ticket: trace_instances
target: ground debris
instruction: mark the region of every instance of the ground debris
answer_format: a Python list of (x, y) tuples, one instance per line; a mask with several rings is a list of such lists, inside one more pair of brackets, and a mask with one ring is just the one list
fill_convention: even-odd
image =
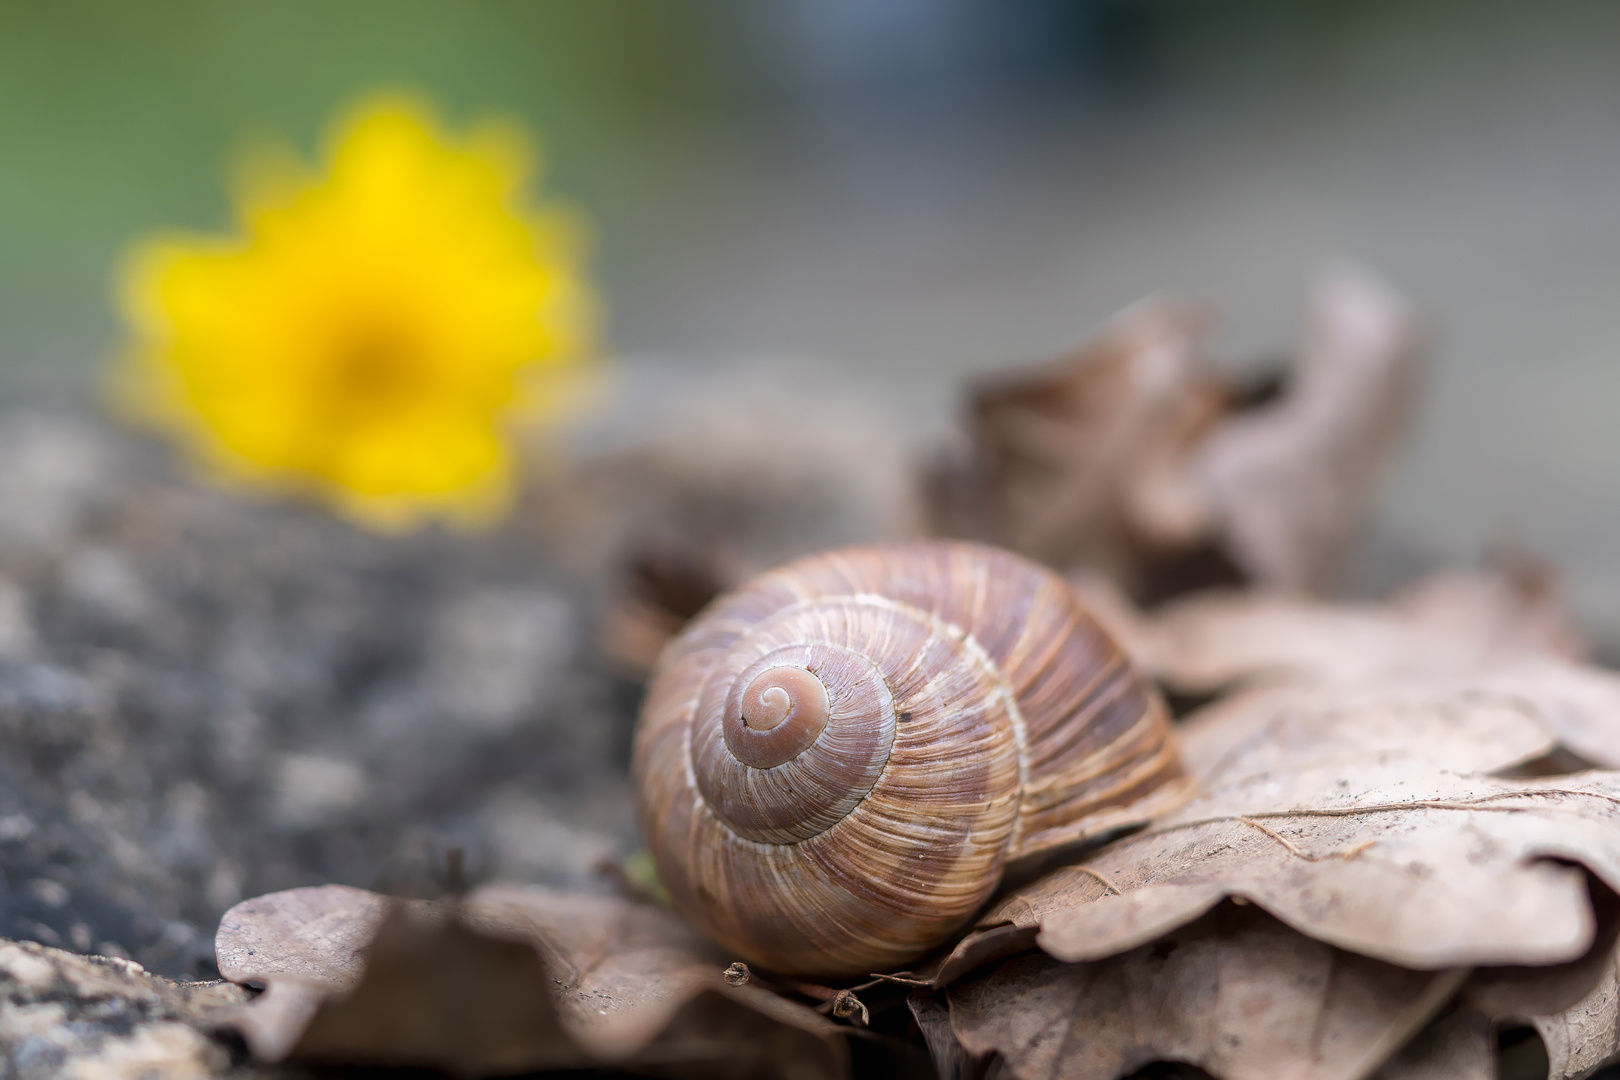
[[(1450, 575), (1414, 587), (1386, 606), (1338, 606), (1268, 595), (1195, 595), (1148, 616), (1106, 591), (1101, 608), (1142, 665), (1175, 688), (1215, 695), (1181, 722), (1184, 758), (1199, 793), (1146, 827), (1005, 893), (949, 953), (922, 967), (921, 986), (946, 989), (956, 1034), (976, 1059), (991, 1053), (1016, 1076), (1125, 1075), (1156, 1059), (1191, 1062), (1217, 1075), (1268, 1075), (1240, 1055), (1257, 1045), (1289, 1075), (1375, 1075), (1386, 1080), (1507, 1075), (1585, 1076), (1620, 1051), (1613, 959), (1620, 918), (1620, 773), (1590, 767), (1620, 743), (1620, 709), (1609, 707), (1614, 675), (1578, 663), (1579, 648), (1547, 593), (1495, 576)], [(1390, 1039), (1358, 1038), (1339, 1051), (1281, 1045), (1302, 1031), (1320, 1034), (1339, 1021), (1327, 1014), (1250, 1033), (1243, 1015), (1220, 1013), (1215, 1003), (1238, 976), (1191, 995), (1173, 1017), (1139, 1004), (1120, 1035), (1106, 1024), (1065, 1026), (1066, 995), (1094, 992), (1101, 1013), (1156, 984), (1158, 964), (1220, 921), (1243, 920), (1343, 962), (1412, 977), (1450, 973), (1444, 991), (1393, 1026)], [(1256, 968), (1245, 977), (1294, 1006), (1309, 998), (1300, 975)], [(1267, 950), (1245, 945), (1219, 962), (1261, 964)]]
[(154, 971), (181, 978), (212, 975), (211, 934), (224, 910), (244, 897), (321, 879), (434, 896), (444, 849), (465, 846), (469, 873), (595, 888), (595, 865), (635, 846), (622, 760), (634, 711), (586, 641), (587, 584), (563, 578), (516, 522), (491, 534), (375, 536), (312, 510), (208, 489), (177, 475), (156, 448), (73, 412), (0, 410), (0, 442), (10, 462), (0, 492), (0, 756), (0, 935), (133, 958)]
[(1174, 301), (1153, 298), (1125, 311), (1073, 356), (1048, 366), (985, 380), (971, 392), (967, 412), (968, 447), (941, 459), (924, 481), (936, 531), (997, 542), (1057, 567), (1105, 573), (1139, 598), (1150, 601), (1214, 583), (1247, 583), (1293, 591), (1317, 591), (1330, 583), (1405, 426), (1416, 391), (1418, 336), (1403, 302), (1381, 283), (1357, 270), (1325, 274), (1314, 293), (1297, 362), (1279, 387), (1253, 388), (1209, 361), (1206, 338), (1211, 321), (1204, 312)]
[(146, 972), (137, 964), (114, 957), (83, 956), (30, 942), (0, 941), (0, 1057), (6, 1077), (27, 1080), (67, 1077), (79, 1080), (112, 1080), (157, 1075), (188, 1080), (236, 1075), (230, 1043), (214, 1034), (226, 1016), (245, 1001), (248, 992), (229, 983), (176, 983)]
[(475, 891), (461, 903), (397, 902), (365, 891), (328, 886), (267, 895), (236, 906), (222, 924), (217, 945), (223, 973), (238, 981), (263, 980), (267, 990), (228, 1018), (260, 1060), (431, 1067), (470, 1077), (539, 1069), (611, 1067), (666, 1076), (835, 1077), (848, 1073), (847, 1028), (756, 985), (733, 984), (709, 947), (665, 911), (621, 901), (532, 887), (491, 885)]
[(1346, 1080), (1367, 1075), (1441, 1008), (1467, 975), (1462, 971), (1414, 971), (1335, 949), (1291, 930), (1255, 908), (1224, 905), (1150, 943), (1098, 963), (1063, 963), (1041, 954), (1020, 955), (949, 988), (950, 1022), (964, 1049), (975, 1055), (998, 1054), (1019, 1080), (1114, 1080), (1155, 1061), (1175, 1060), (1198, 1065), (1215, 1075), (1260, 1080)]

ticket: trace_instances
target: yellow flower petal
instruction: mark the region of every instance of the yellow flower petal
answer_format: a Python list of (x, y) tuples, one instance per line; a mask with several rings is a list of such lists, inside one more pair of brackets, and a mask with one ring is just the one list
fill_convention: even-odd
[(326, 174), (304, 179), (284, 156), (262, 155), (238, 180), (239, 237), (153, 237), (130, 253), (119, 292), (133, 344), (113, 379), (116, 397), (129, 413), (179, 435), (220, 478), (319, 493), (340, 509), (370, 524), (399, 526), (432, 514), (462, 521), (487, 519), (505, 505), (512, 467), (506, 429), (518, 407), (547, 412), (533, 388), (567, 381), (533, 377), (575, 370), (592, 352), (595, 301), (581, 272), (574, 223), (556, 210), (533, 211), (522, 203), (531, 158), (520, 131), (509, 125), (484, 125), (458, 144), (440, 133), (425, 110), (402, 99), (379, 99), (354, 112), (333, 140)]

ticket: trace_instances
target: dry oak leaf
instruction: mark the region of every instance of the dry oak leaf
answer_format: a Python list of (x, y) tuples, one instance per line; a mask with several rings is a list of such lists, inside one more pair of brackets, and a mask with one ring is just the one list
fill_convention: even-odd
[(1582, 662), (1588, 657), (1585, 644), (1564, 607), (1552, 571), (1525, 558), (1480, 571), (1452, 569), (1436, 572), (1397, 592), (1384, 603), (1326, 603), (1276, 591), (1209, 590), (1181, 597), (1146, 614), (1107, 576), (1083, 568), (1070, 574), (1069, 582), (1140, 667), (1174, 689), (1195, 695), (1255, 682), (1298, 681), (1349, 683), (1400, 673), (1469, 671), (1536, 657)]
[(1496, 1029), (1488, 1018), (1464, 1006), (1459, 1005), (1449, 1009), (1433, 1021), (1390, 1058), (1374, 1075), (1374, 1080), (1499, 1080)]
[(1585, 956), (1565, 964), (1542, 967), (1500, 967), (1475, 969), (1452, 1004), (1381, 1069), (1376, 1080), (1571, 1080), (1588, 1074), (1620, 1050), (1616, 1011), (1616, 941), (1620, 936), (1620, 897), (1594, 882), (1588, 882), (1599, 925), (1597, 940)]
[(1352, 1080), (1369, 1075), (1443, 1007), (1467, 974), (1462, 971), (1414, 971), (1346, 952), (1299, 935), (1252, 906), (1224, 904), (1153, 942), (1105, 960), (1081, 964), (1062, 963), (1037, 953), (1016, 957), (948, 989), (951, 1025), (964, 1049), (975, 1055), (999, 1054), (1007, 1070), (1020, 1080), (1114, 1080), (1155, 1061), (1188, 1061), (1218, 1076), (1258, 1080)]
[(1620, 887), (1620, 774), (1602, 771), (1532, 782), (1442, 774), (1369, 784), (1353, 770), (1314, 769), (1206, 797), (1076, 866), (1059, 870), (1002, 902), (991, 918), (1042, 928), (1036, 942), (1051, 955), (1070, 961), (1097, 959), (1147, 942), (1203, 913), (1227, 896), (1247, 898), (1310, 937), (1389, 962), (1420, 968), (1505, 964), (1534, 965), (1565, 962), (1584, 954), (1596, 932), (1580, 864), (1612, 888)]
[(1418, 337), (1414, 322), (1400, 298), (1382, 282), (1363, 272), (1342, 268), (1323, 276), (1312, 293), (1299, 361), (1283, 394), (1275, 401), (1235, 416), (1214, 428), (1187, 465), (1195, 486), (1205, 495), (1226, 550), (1254, 582), (1289, 590), (1316, 590), (1328, 584), (1368, 506), (1412, 410), (1417, 387)]
[[(1481, 1000), (1472, 978), (1452, 1007), (1429, 1025), (1380, 1070), (1375, 1080), (1494, 1080), (1520, 1075), (1545, 1080), (1579, 1080), (1620, 1056), (1620, 979), (1612, 946), (1601, 953), (1601, 975), (1585, 994), (1565, 1008), (1544, 1012), (1520, 1008), (1503, 1009)], [(1498, 1053), (1499, 1032), (1516, 1024), (1533, 1030), (1535, 1039), (1510, 1048), (1505, 1056)]]
[[(1486, 776), (1543, 755), (1554, 739), (1540, 716), (1490, 698), (1453, 700), (1445, 707), (1347, 703), (1331, 689), (1281, 687), (1238, 695), (1189, 717), (1184, 733), (1189, 770), (1203, 789), (1198, 797), (1147, 828), (1007, 896), (980, 925), (1006, 939), (1039, 926), (1039, 945), (1062, 960), (1094, 959), (1139, 945), (1206, 911), (1226, 895), (1248, 898), (1303, 933), (1351, 951), (1414, 967), (1560, 963), (1581, 956), (1593, 941), (1594, 918), (1584, 876), (1567, 863), (1585, 866), (1613, 889), (1620, 878), (1620, 774), (1598, 771), (1535, 781)], [(965, 955), (986, 948), (974, 934), (957, 949)]]
[[(1123, 635), (1136, 646), (1135, 659), (1157, 677), (1179, 689), (1196, 692), (1264, 679), (1354, 684), (1374, 676), (1471, 672), (1532, 658), (1580, 661), (1584, 648), (1549, 586), (1517, 581), (1503, 572), (1442, 571), (1406, 588), (1381, 604), (1333, 604), (1272, 592), (1214, 591), (1178, 599), (1148, 617), (1128, 608), (1118, 596), (1098, 598), (1105, 611), (1129, 623)], [(1088, 597), (1101, 585), (1092, 579), (1081, 587)]]
[[(223, 919), (216, 945), (223, 974), (236, 981), (262, 979), (269, 987), (235, 1021), (259, 1058), (430, 1064), (464, 1075), (552, 1067), (623, 1067), (653, 1075), (835, 1077), (848, 1073), (845, 1028), (756, 986), (727, 986), (722, 961), (667, 912), (606, 897), (574, 895), (536, 887), (486, 886), (458, 905), (399, 903), (361, 890), (326, 886), (273, 894), (240, 904)], [(296, 1003), (314, 999), (314, 1007), (254, 1015), (290, 989)]]
[(952, 1026), (950, 1011), (944, 996), (930, 992), (922, 987), (911, 990), (907, 997), (907, 1006), (929, 1051), (938, 1080), (981, 1080), (987, 1071), (985, 1067), (988, 1063), (969, 1054), (959, 1041)]
[(731, 1064), (711, 1064), (716, 1073), (748, 1064), (744, 1051), (751, 1046), (759, 1054), (758, 1074), (742, 1069), (738, 1075), (836, 1075), (845, 1068), (846, 1028), (753, 983), (732, 987), (723, 975), (727, 960), (666, 910), (624, 901), (526, 886), (490, 885), (477, 890), (468, 900), (468, 912), (477, 925), (515, 930), (528, 939), (550, 943), (566, 974), (558, 1004), (559, 1016), (570, 1037), (598, 1061), (621, 1062), (633, 1055), (678, 1061), (688, 1056), (698, 1058), (717, 1041), (735, 1038)]
[(1568, 1008), (1552, 1014), (1518, 1015), (1511, 1018), (1527, 1021), (1540, 1037), (1548, 1058), (1547, 1080), (1570, 1080), (1588, 1075), (1597, 1068), (1620, 1055), (1620, 974), (1613, 951), (1596, 985), (1584, 997)]
[[(1122, 642), (1140, 665), (1172, 689), (1191, 694), (1239, 687), (1302, 688), (1301, 709), (1330, 700), (1343, 710), (1389, 707), (1409, 710), (1493, 707), (1524, 712), (1545, 726), (1580, 763), (1620, 769), (1620, 675), (1571, 660), (1580, 647), (1556, 607), (1533, 594), (1513, 600), (1513, 586), (1497, 576), (1448, 574), (1435, 577), (1382, 605), (1330, 605), (1276, 595), (1212, 593), (1181, 600), (1154, 617), (1140, 617), (1093, 581), (1081, 583), (1088, 596), (1098, 598), (1113, 627), (1122, 627)], [(1191, 759), (1206, 753), (1201, 735), (1189, 729), (1184, 749)]]
[(388, 898), (341, 884), (290, 890), (242, 901), (224, 914), (215, 939), (217, 965), (223, 977), (235, 983), (263, 982), (265, 989), (233, 1022), (257, 1059), (274, 1062), (285, 1059), (325, 999), (353, 991), (364, 973), (364, 952), (389, 910)]
[(1080, 562), (1103, 567), (1124, 579), (1135, 577), (1143, 546), (1152, 551), (1189, 546), (1204, 537), (1208, 515), (1196, 492), (1178, 486), (1176, 469), (1188, 447), (1227, 407), (1222, 386), (1199, 364), (1209, 319), (1198, 309), (1170, 300), (1150, 297), (1119, 314), (1075, 354), (1056, 363), (984, 379), (972, 389), (968, 421), (974, 450), (968, 460), (947, 466), (929, 478), (929, 496), (942, 531), (993, 540), (1057, 566)]
[(1299, 360), (1279, 395), (1261, 401), (1207, 358), (1208, 319), (1197, 310), (1164, 299), (1150, 299), (1122, 312), (1078, 353), (1055, 364), (984, 380), (971, 394), (967, 416), (971, 448), (963, 460), (936, 468), (925, 483), (937, 530), (998, 542), (1056, 566), (1089, 568), (1110, 575), (1139, 597), (1161, 597), (1217, 582), (1249, 581), (1286, 590), (1318, 589), (1329, 581), (1404, 428), (1416, 390), (1417, 336), (1405, 306), (1388, 288), (1364, 273), (1344, 269), (1324, 276), (1312, 294)]
[(465, 923), (458, 910), (441, 905), (391, 906), (366, 949), (363, 975), (351, 992), (324, 999), (299, 1036), (289, 1056), (304, 1062), (433, 1066), (462, 1076), (475, 1076), (586, 1066), (590, 1061), (563, 1033), (553, 1001), (553, 965), (546, 964), (535, 945), (510, 935), (485, 933)]
[[(934, 970), (920, 979), (927, 985), (943, 985), (986, 961), (1032, 946), (1047, 916), (1065, 907), (1114, 894), (1126, 886), (1100, 868), (1116, 854), (1144, 860), (1128, 881), (1163, 885), (1157, 900), (1145, 898), (1130, 903), (1191, 904), (1195, 915), (1223, 895), (1201, 877), (1197, 845), (1183, 853), (1192, 863), (1154, 862), (1155, 854), (1193, 836), (1235, 834), (1209, 843), (1220, 871), (1263, 878), (1269, 873), (1285, 873), (1297, 881), (1303, 867), (1313, 873), (1351, 865), (1343, 860), (1321, 866), (1292, 854), (1266, 813), (1291, 806), (1315, 807), (1376, 790), (1379, 786), (1448, 774), (1494, 772), (1542, 757), (1556, 742), (1544, 725), (1532, 715), (1486, 701), (1447, 708), (1343, 707), (1331, 693), (1316, 699), (1293, 687), (1243, 693), (1194, 713), (1182, 727), (1183, 758), (1202, 794), (1174, 815), (1160, 819), (1147, 833), (1125, 838), (1072, 867), (1064, 868), (1006, 895)], [(1167, 823), (1202, 819), (1217, 818), (1195, 830), (1175, 829), (1160, 840), (1154, 830)], [(1304, 818), (1354, 831), (1363, 827), (1352, 817)], [(1380, 825), (1349, 843), (1369, 856)], [(1218, 860), (1238, 859), (1236, 870)]]

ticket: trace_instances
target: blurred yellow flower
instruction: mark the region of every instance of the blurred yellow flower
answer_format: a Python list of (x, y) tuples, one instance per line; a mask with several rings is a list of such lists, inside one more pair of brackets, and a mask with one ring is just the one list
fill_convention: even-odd
[(263, 486), (316, 492), (368, 524), (399, 527), (433, 515), (478, 522), (500, 513), (508, 497), (513, 467), (508, 428), (515, 418), (556, 407), (566, 381), (593, 352), (594, 299), (583, 277), (570, 218), (555, 210), (524, 205), (530, 160), (522, 133), (509, 126), (483, 125), (458, 142), (440, 133), (428, 111), (404, 99), (378, 99), (356, 110), (336, 131), (325, 175), (303, 175), (300, 166), (262, 156), (246, 165), (237, 197), (240, 237), (156, 237), (132, 251), (119, 285), (134, 344), (114, 373), (114, 397), (127, 411), (181, 436), (216, 475)]

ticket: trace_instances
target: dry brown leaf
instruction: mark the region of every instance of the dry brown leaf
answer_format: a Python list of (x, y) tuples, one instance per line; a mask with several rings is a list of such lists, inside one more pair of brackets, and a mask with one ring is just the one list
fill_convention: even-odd
[(1389, 781), (1352, 770), (1321, 768), (1229, 788), (1206, 797), (1076, 867), (1059, 871), (1001, 905), (1000, 918), (1040, 924), (1039, 946), (1063, 960), (1093, 959), (1133, 947), (1201, 914), (1225, 896), (1246, 897), (1309, 936), (1367, 955), (1415, 967), (1561, 963), (1583, 954), (1595, 928), (1582, 874), (1565, 863), (1582, 864), (1612, 887), (1620, 884), (1620, 774), (1599, 772), (1547, 781), (1513, 781), (1446, 775)]
[[(608, 898), (512, 886), (486, 886), (454, 908), (417, 902), (399, 905), (360, 890), (329, 886), (274, 894), (238, 905), (222, 922), (218, 948), (227, 977), (264, 979), (269, 987), (236, 1021), (258, 1057), (429, 1064), (466, 1074), (542, 1067), (615, 1065), (655, 1075), (828, 1077), (847, 1072), (846, 1028), (757, 986), (729, 986), (722, 974), (723, 962), (667, 912)], [(273, 1004), (291, 988), (286, 1000), (316, 1003), (306, 1013)], [(301, 919), (313, 913), (312, 933), (301, 933)], [(374, 931), (377, 935), (362, 966), (359, 957)]]
[(597, 636), (604, 654), (630, 676), (640, 678), (649, 673), (666, 643), (715, 596), (735, 583), (741, 570), (728, 564), (727, 554), (715, 545), (695, 549), (688, 538), (655, 534), (644, 537), (627, 552), (623, 584), (601, 613)]
[[(1548, 1080), (1569, 1080), (1586, 1075), (1620, 1053), (1620, 976), (1617, 972), (1617, 940), (1620, 936), (1620, 896), (1596, 886), (1591, 893), (1602, 925), (1599, 938), (1587, 955), (1571, 963), (1543, 969), (1483, 969), (1473, 974), (1459, 997), (1458, 1010), (1475, 1018), (1469, 1027), (1477, 1034), (1483, 1028), (1488, 1049), (1495, 1048), (1497, 1031), (1517, 1025), (1534, 1030), (1546, 1060), (1529, 1071)], [(1503, 1061), (1501, 1072), (1506, 1077), (1513, 1062)], [(1525, 1045), (1518, 1054), (1537, 1049)]]
[(938, 1080), (975, 1080), (984, 1075), (984, 1062), (969, 1054), (959, 1041), (952, 1026), (949, 1008), (943, 996), (924, 989), (917, 989), (908, 994), (907, 1005), (929, 1050)]
[[(1134, 956), (1234, 897), (1250, 901), (1311, 938), (1389, 963), (1433, 970), (1491, 964), (1556, 964), (1535, 971), (1492, 969), (1475, 976), (1468, 998), (1406, 1046), (1378, 1074), (1386, 1080), (1495, 1074), (1495, 1021), (1517, 1019), (1540, 1032), (1556, 1077), (1580, 1075), (1614, 1051), (1615, 1029), (1605, 994), (1614, 970), (1604, 967), (1614, 928), (1612, 912), (1595, 919), (1593, 898), (1579, 864), (1613, 887), (1620, 864), (1620, 774), (1604, 772), (1531, 780), (1484, 776), (1542, 760), (1576, 728), (1540, 696), (1490, 682), (1502, 672), (1550, 671), (1605, 678), (1564, 659), (1568, 639), (1542, 629), (1504, 634), (1517, 604), (1465, 578), (1405, 596), (1399, 609), (1349, 612), (1282, 600), (1188, 602), (1156, 622), (1117, 606), (1138, 641), (1160, 646), (1186, 610), (1205, 620), (1181, 659), (1219, 658), (1208, 686), (1248, 680), (1252, 687), (1193, 714), (1183, 727), (1184, 757), (1204, 791), (1196, 800), (1148, 828), (1007, 896), (935, 971), (932, 983), (943, 985), (991, 959), (1037, 944), (1055, 959), (1083, 965)], [(1616, 723), (1616, 714), (1592, 707), (1591, 723)], [(1229, 604), (1237, 619), (1211, 617), (1214, 603)], [(1409, 666), (1404, 678), (1387, 673), (1396, 663)], [(1244, 618), (1264, 629), (1245, 637)], [(1269, 665), (1279, 655), (1304, 662)]]
[(364, 951), (388, 911), (390, 901), (384, 896), (340, 884), (280, 892), (240, 902), (226, 913), (216, 934), (216, 961), (223, 977), (234, 982), (293, 980), (330, 991), (348, 991), (358, 984), (364, 968)]
[(1364, 273), (1342, 270), (1324, 276), (1312, 294), (1301, 355), (1284, 396), (1260, 408), (1235, 415), (1213, 429), (1188, 465), (1196, 485), (1208, 501), (1225, 548), (1254, 582), (1289, 590), (1315, 590), (1327, 585), (1365, 510), (1408, 417), (1415, 392), (1417, 349), (1415, 327), (1403, 303), (1388, 287)]
[(1092, 963), (1061, 963), (1040, 954), (1017, 957), (948, 990), (952, 1025), (964, 1048), (977, 1055), (1000, 1054), (1009, 1071), (1021, 1080), (1113, 1080), (1161, 1059), (1191, 1062), (1218, 1076), (1260, 1080), (1347, 1080), (1368, 1075), (1446, 1003), (1466, 974), (1460, 971), (1412, 971), (1338, 950), (1296, 933), (1254, 908), (1227, 904), (1147, 945)]
[(216, 957), (221, 976), (235, 983), (264, 982), (265, 990), (233, 1022), (256, 1057), (266, 1062), (285, 1059), (325, 998), (354, 990), (364, 970), (363, 953), (388, 911), (388, 899), (371, 892), (338, 885), (285, 891), (241, 902), (226, 913), (216, 934)]
[[(1569, 660), (1580, 647), (1555, 604), (1538, 591), (1526, 591), (1501, 576), (1447, 575), (1430, 580), (1386, 605), (1329, 605), (1275, 595), (1206, 594), (1177, 602), (1155, 617), (1142, 617), (1094, 582), (1082, 582), (1139, 664), (1174, 690), (1198, 694), (1235, 686), (1301, 687), (1296, 708), (1352, 710), (1445, 710), (1490, 706), (1530, 714), (1584, 763), (1620, 768), (1620, 675)], [(1189, 728), (1186, 746), (1191, 759), (1203, 752), (1198, 732)], [(1289, 694), (1277, 691), (1269, 708), (1276, 711)], [(1221, 706), (1229, 711), (1244, 708), (1231, 699)]]
[(1222, 582), (1250, 581), (1285, 590), (1317, 589), (1328, 582), (1371, 497), (1407, 418), (1415, 389), (1416, 335), (1404, 305), (1386, 287), (1363, 274), (1344, 271), (1325, 277), (1313, 294), (1299, 362), (1280, 395), (1256, 399), (1206, 358), (1206, 317), (1163, 299), (1146, 301), (1122, 313), (1076, 355), (1049, 366), (984, 381), (971, 395), (968, 424), (971, 448), (962, 461), (936, 469), (927, 485), (937, 530), (997, 542), (1064, 569), (1082, 567), (1108, 574), (1144, 601)]
[(1040, 947), (1065, 960), (1095, 959), (1136, 947), (1203, 914), (1228, 895), (1248, 898), (1307, 935), (1390, 962), (1422, 967), (1558, 963), (1579, 956), (1591, 942), (1595, 925), (1583, 875), (1551, 859), (1584, 865), (1612, 886), (1620, 877), (1620, 774), (1600, 772), (1529, 782), (1462, 773), (1498, 770), (1544, 752), (1551, 738), (1536, 716), (1487, 701), (1444, 709), (1338, 709), (1330, 695), (1314, 709), (1301, 707), (1301, 696), (1285, 688), (1273, 702), (1263, 690), (1204, 710), (1187, 731), (1188, 759), (1204, 790), (1198, 798), (1148, 828), (1004, 897), (958, 947), (935, 978), (946, 982), (972, 964), (1025, 945), (1037, 929)]
[[(1184, 758), (1204, 794), (1145, 833), (1118, 841), (1078, 865), (1059, 870), (1006, 896), (930, 975), (932, 985), (944, 984), (988, 960), (1031, 946), (1050, 915), (1068, 906), (1109, 897), (1117, 918), (1131, 921), (1131, 946), (1206, 910), (1226, 894), (1211, 878), (1226, 874), (1285, 896), (1321, 877), (1337, 889), (1354, 889), (1364, 875), (1369, 889), (1388, 888), (1390, 838), (1385, 838), (1387, 814), (1376, 811), (1365, 820), (1336, 814), (1344, 802), (1377, 797), (1381, 788), (1446, 775), (1456, 784), (1458, 771), (1489, 772), (1542, 755), (1553, 741), (1543, 724), (1521, 710), (1498, 708), (1488, 702), (1448, 709), (1339, 709), (1331, 697), (1311, 709), (1299, 690), (1254, 691), (1196, 713), (1184, 732)], [(1300, 823), (1355, 837), (1330, 851), (1364, 849), (1351, 859), (1306, 859), (1290, 851), (1292, 829)], [(1329, 816), (1304, 815), (1293, 823), (1266, 815), (1292, 807), (1328, 809)], [(1149, 885), (1153, 889), (1128, 901), (1114, 894)], [(1358, 899), (1342, 917), (1367, 909)], [(1455, 828), (1433, 836), (1442, 847)], [(1120, 865), (1134, 867), (1117, 877)]]
[[(1547, 1012), (1533, 1012), (1525, 1009), (1476, 1011), (1474, 1015), (1484, 1022), (1494, 1046), (1494, 1031), (1506, 1022), (1517, 1022), (1530, 1026), (1540, 1038), (1547, 1057), (1547, 1080), (1570, 1080), (1585, 1076), (1620, 1054), (1620, 975), (1617, 970), (1613, 948), (1605, 952), (1605, 960), (1595, 984), (1580, 998), (1566, 1008)], [(1474, 994), (1465, 994), (1464, 1001), (1477, 1007), (1483, 1005)]]
[(1541, 655), (1579, 662), (1589, 659), (1589, 649), (1565, 607), (1557, 572), (1549, 565), (1525, 553), (1509, 552), (1497, 556), (1486, 572), (1454, 570), (1436, 572), (1394, 594), (1388, 606), (1405, 621), (1442, 635), (1479, 640), (1483, 650), (1496, 655)]
[(1448, 699), (1408, 701), (1378, 693), (1362, 695), (1321, 687), (1274, 687), (1243, 692), (1194, 712), (1180, 728), (1180, 745), (1187, 770), (1206, 792), (1257, 778), (1309, 769), (1334, 773), (1323, 781), (1338, 784), (1343, 770), (1354, 769), (1365, 784), (1377, 774), (1390, 779), (1440, 771), (1462, 774), (1501, 772), (1546, 755), (1557, 746), (1556, 737), (1540, 716), (1516, 699), (1461, 692)]
[[(1532, 996), (1504, 996), (1492, 973), (1478, 973), (1469, 980), (1455, 1005), (1410, 1042), (1378, 1072), (1376, 1080), (1489, 1080), (1521, 1076), (1549, 1080), (1578, 1080), (1620, 1055), (1620, 979), (1613, 944), (1598, 951), (1597, 980), (1586, 979), (1588, 991), (1559, 1008), (1537, 1012)], [(1517, 1026), (1528, 1027), (1537, 1039), (1515, 1045), (1498, 1058), (1498, 1032)]]
[(1529, 659), (1580, 660), (1583, 647), (1552, 591), (1545, 585), (1526, 582), (1508, 572), (1472, 573), (1449, 571), (1432, 576), (1393, 596), (1388, 604), (1330, 604), (1268, 592), (1212, 592), (1181, 599), (1146, 617), (1093, 578), (1078, 583), (1082, 593), (1099, 605), (1112, 624), (1120, 623), (1137, 662), (1175, 688), (1192, 692), (1216, 690), (1244, 682), (1285, 680), (1350, 684), (1393, 675), (1471, 672)]
[(1498, 1080), (1495, 1028), (1487, 1017), (1464, 1007), (1456, 1007), (1444, 1013), (1403, 1047), (1374, 1074), (1374, 1080)]
[(1613, 954), (1598, 982), (1586, 996), (1566, 1010), (1553, 1014), (1524, 1017), (1535, 1029), (1546, 1048), (1548, 1060), (1548, 1080), (1571, 1080), (1588, 1074), (1620, 1053), (1620, 974)]
[[(754, 1026), (754, 1048), (766, 1056), (765, 1036), (818, 1070), (810, 1075), (829, 1075), (842, 1068), (846, 1029), (753, 983), (732, 987), (723, 976), (727, 961), (666, 910), (609, 899), (520, 886), (485, 886), (467, 899), (470, 916), (478, 925), (514, 929), (528, 938), (551, 943), (569, 976), (557, 1003), (561, 1019), (570, 1036), (597, 1060), (615, 1062), (646, 1053), (679, 1060), (682, 1054), (696, 1054), (722, 1031)], [(748, 1044), (738, 1035), (733, 1052), (739, 1056)]]
[(1098, 567), (1140, 589), (1149, 564), (1190, 551), (1208, 539), (1209, 509), (1185, 480), (1182, 467), (1191, 445), (1229, 408), (1227, 389), (1201, 361), (1208, 319), (1198, 310), (1167, 300), (1150, 298), (1121, 313), (1076, 354), (1054, 364), (985, 380), (973, 389), (969, 409), (971, 455), (929, 477), (929, 495), (938, 531), (994, 541), (1059, 567), (1078, 563)]
[(464, 925), (453, 910), (391, 905), (366, 950), (363, 974), (351, 991), (324, 999), (288, 1056), (306, 1062), (427, 1066), (466, 1077), (546, 1069), (584, 1067), (592, 1063), (563, 1033), (553, 999), (554, 973), (531, 942), (488, 934)]

